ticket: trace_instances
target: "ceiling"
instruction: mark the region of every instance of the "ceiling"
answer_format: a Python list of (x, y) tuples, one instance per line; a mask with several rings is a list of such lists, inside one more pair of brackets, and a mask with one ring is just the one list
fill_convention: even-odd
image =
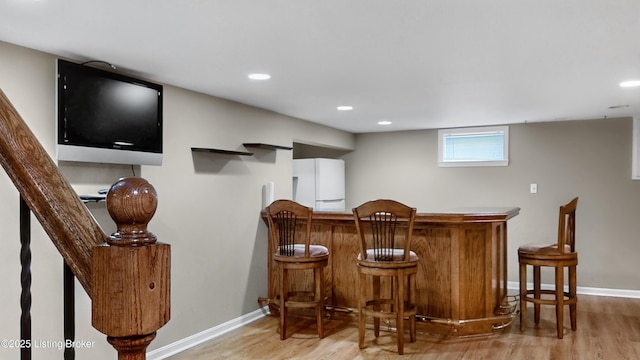
[[(0, 0), (0, 40), (81, 61), (97, 59), (117, 65), (118, 71), (232, 100), (355, 133), (629, 116), (640, 116), (640, 88), (620, 88), (619, 82), (640, 78), (640, 0), (293, 0), (109, 0)], [(268, 81), (248, 80), (248, 73), (270, 73)], [(352, 111), (336, 111), (338, 105), (353, 105)], [(379, 126), (381, 120), (392, 121), (391, 125)]]

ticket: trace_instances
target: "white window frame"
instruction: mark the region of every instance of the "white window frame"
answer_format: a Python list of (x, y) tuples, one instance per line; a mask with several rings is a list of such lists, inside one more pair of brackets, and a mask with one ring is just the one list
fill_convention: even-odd
[[(447, 129), (442, 129), (438, 130), (438, 167), (462, 167), (485, 166), (508, 166), (509, 162), (509, 126), (491, 126), (489, 127), (474, 127)], [(444, 138), (448, 136), (476, 134), (485, 134), (496, 133), (500, 132), (504, 134), (503, 141), (503, 152), (504, 156), (503, 160), (450, 160), (444, 159)]]

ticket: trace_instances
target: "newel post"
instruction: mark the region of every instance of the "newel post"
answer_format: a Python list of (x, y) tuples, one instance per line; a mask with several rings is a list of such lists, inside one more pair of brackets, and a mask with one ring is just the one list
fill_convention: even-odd
[(107, 195), (107, 207), (110, 215), (117, 225), (117, 231), (110, 236), (105, 244), (93, 248), (91, 269), (92, 325), (101, 332), (107, 335), (107, 340), (118, 352), (118, 360), (144, 360), (146, 356), (146, 348), (156, 336), (156, 331), (169, 321), (170, 315), (170, 245), (157, 242), (156, 236), (147, 230), (147, 225), (156, 211), (157, 203), (157, 195), (155, 189), (143, 178), (126, 178), (120, 180), (113, 185)]

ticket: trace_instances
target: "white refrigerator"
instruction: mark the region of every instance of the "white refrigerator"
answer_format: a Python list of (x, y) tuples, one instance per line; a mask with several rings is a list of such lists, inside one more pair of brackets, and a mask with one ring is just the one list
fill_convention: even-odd
[(313, 158), (311, 159), (293, 159), (293, 200), (306, 206), (313, 207), (315, 211), (345, 211), (345, 167), (344, 160), (338, 159)]

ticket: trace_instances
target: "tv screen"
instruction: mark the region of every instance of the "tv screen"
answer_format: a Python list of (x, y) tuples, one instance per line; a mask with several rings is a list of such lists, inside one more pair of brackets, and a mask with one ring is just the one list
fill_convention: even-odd
[(57, 156), (59, 160), (140, 165), (160, 165), (162, 161), (162, 89), (161, 85), (124, 75), (58, 59), (57, 94)]

